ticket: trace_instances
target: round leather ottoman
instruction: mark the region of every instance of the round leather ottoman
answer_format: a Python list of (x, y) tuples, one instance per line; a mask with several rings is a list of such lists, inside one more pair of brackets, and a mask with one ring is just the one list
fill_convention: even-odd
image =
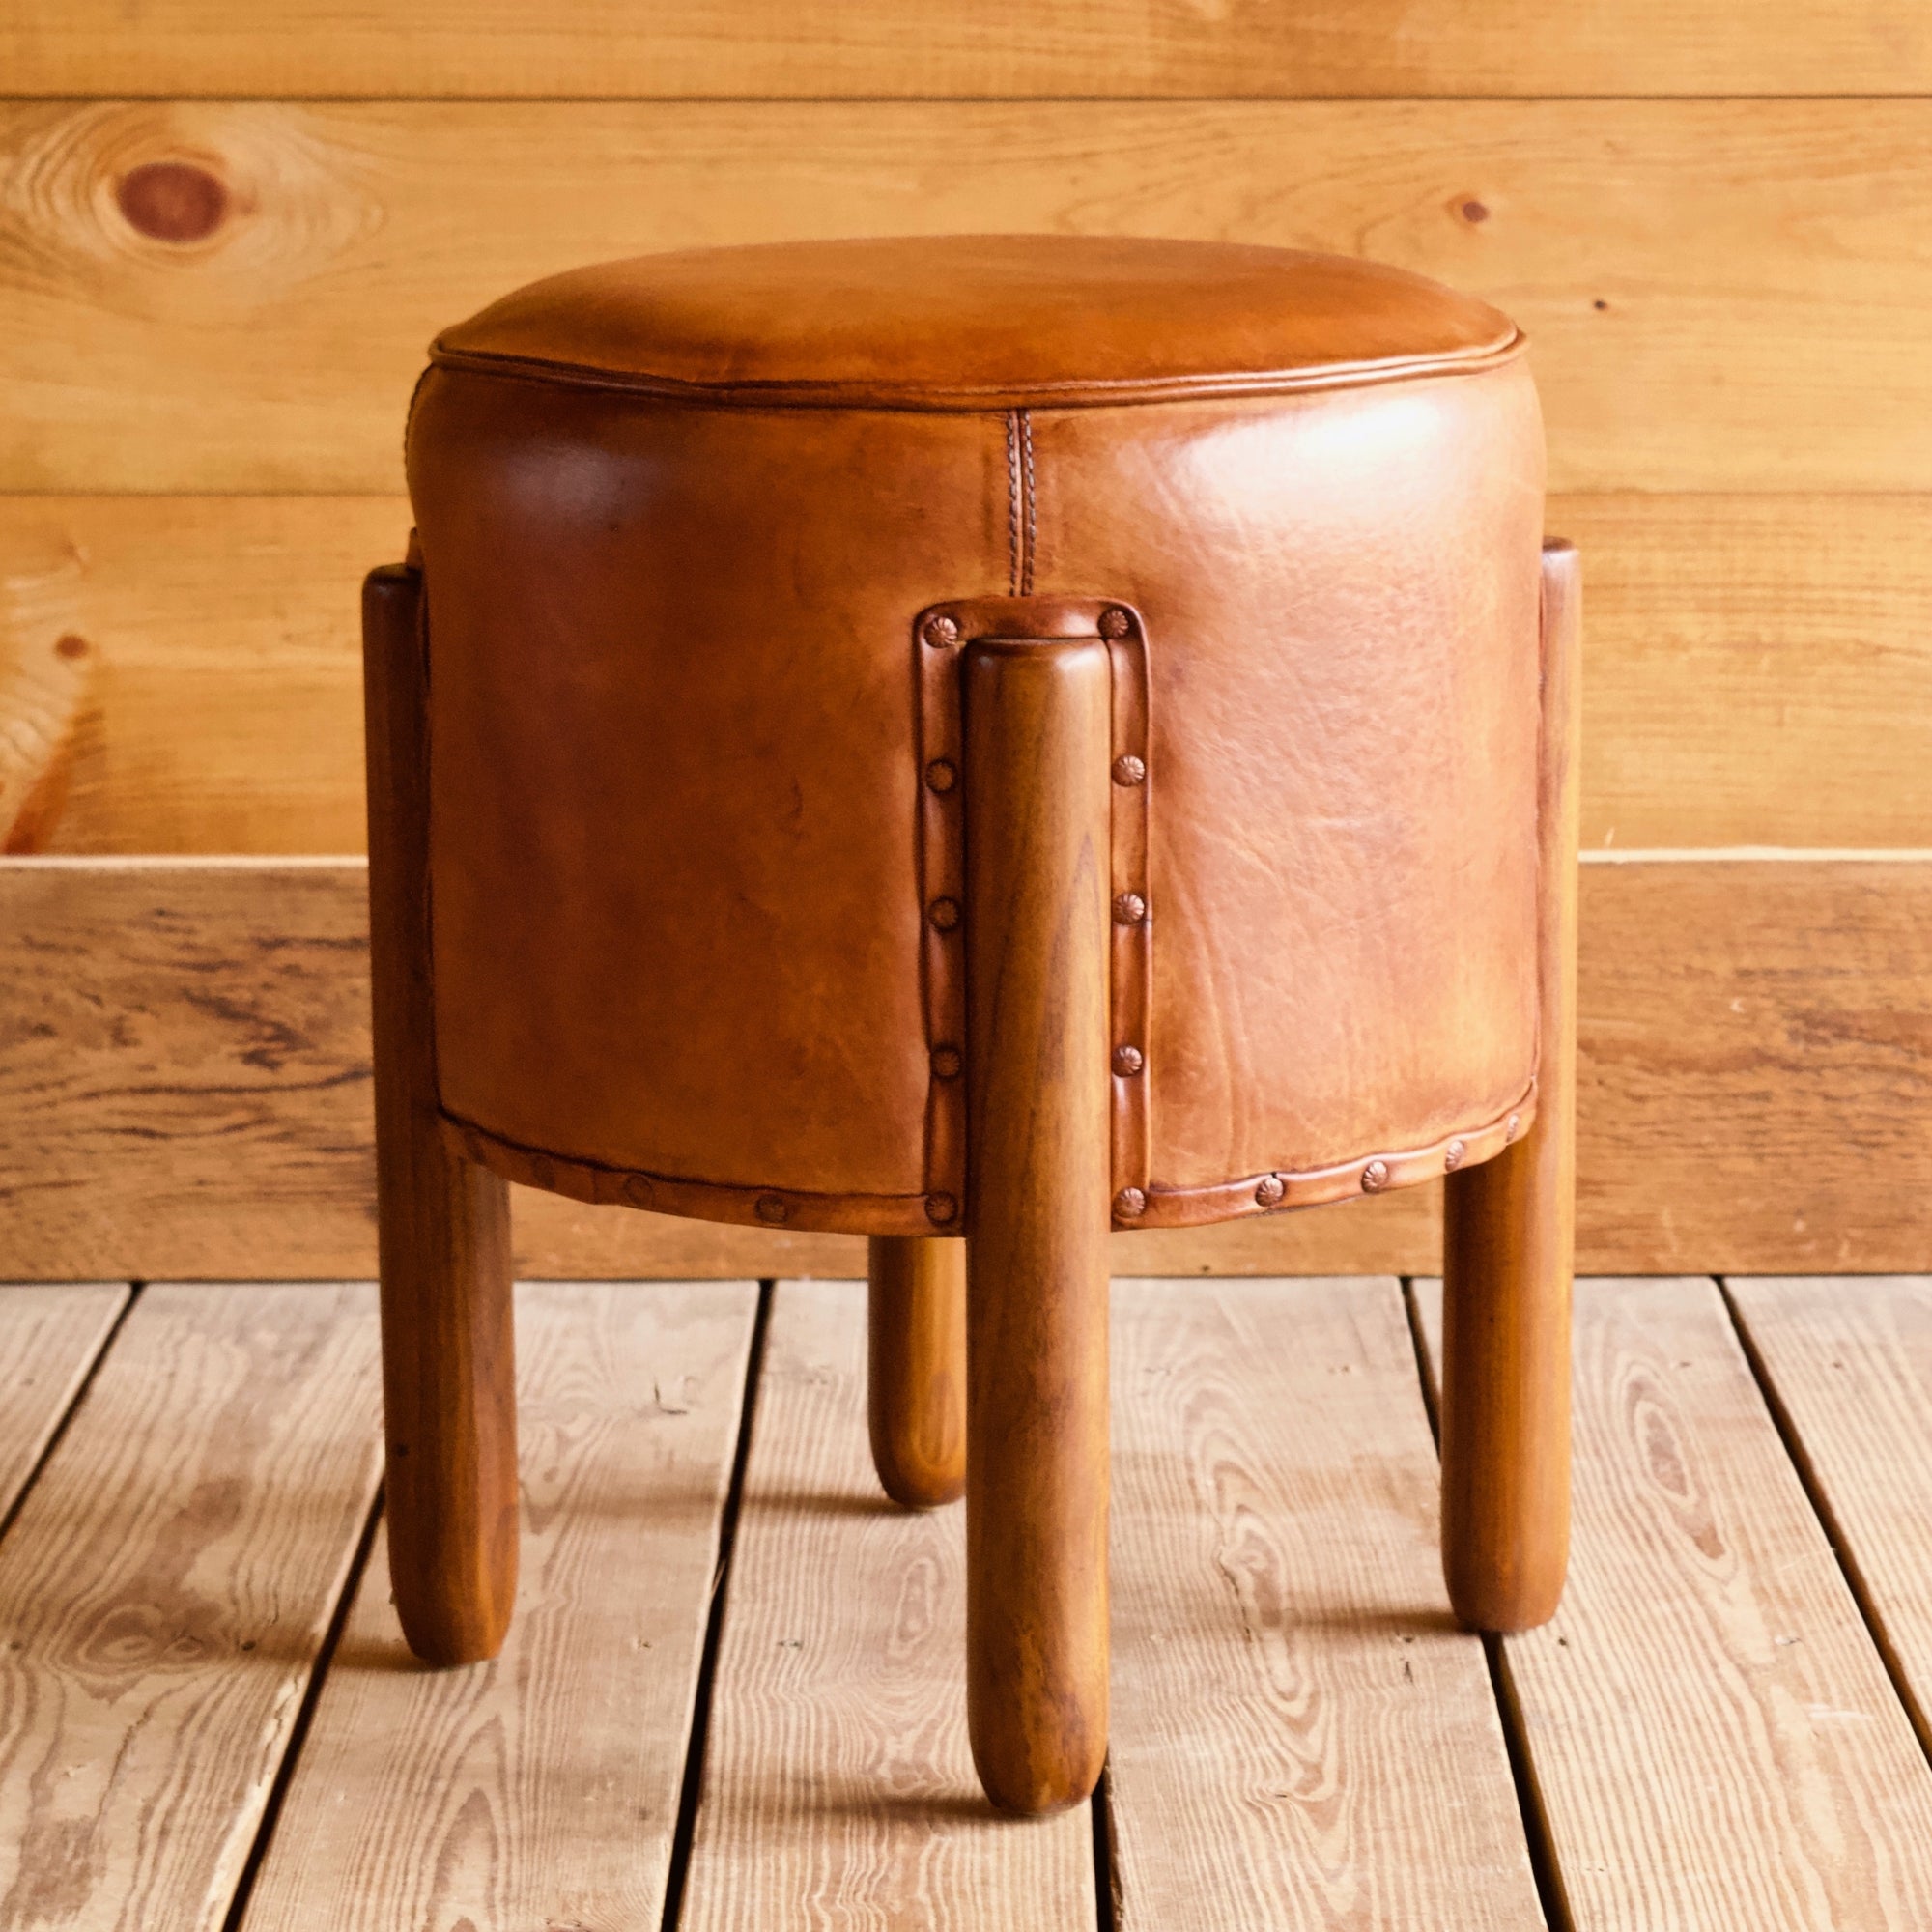
[(1225, 244), (964, 237), (718, 249), (605, 265), (536, 283), (439, 337), (409, 419), (408, 472), (420, 543), (366, 588), (372, 901), (391, 1548), (399, 1610), (413, 1648), (440, 1662), (493, 1654), (515, 1589), (516, 1502), (505, 1179), (668, 1213), (872, 1236), (873, 1443), (887, 1489), (912, 1504), (968, 1493), (970, 1707), (977, 1762), (996, 1803), (1039, 1811), (1084, 1797), (1105, 1755), (1106, 1235), (1293, 1209), (1447, 1177), (1444, 1556), (1458, 1612), (1489, 1629), (1547, 1618), (1564, 1572), (1574, 967), (1575, 553), (1542, 547), (1543, 436), (1519, 331), (1492, 307), (1408, 274), (1360, 262)]

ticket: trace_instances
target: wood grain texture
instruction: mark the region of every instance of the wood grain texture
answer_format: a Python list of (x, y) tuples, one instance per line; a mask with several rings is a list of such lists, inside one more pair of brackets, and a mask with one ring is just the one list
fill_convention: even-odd
[(389, 1599), (379, 1536), (249, 1904), (245, 1932), (394, 1932), (399, 1926), (469, 1927), (471, 1932), (526, 1932), (534, 1926), (594, 1926), (605, 1932), (658, 1932), (723, 1508), (736, 1439), (755, 1295), (751, 1283), (524, 1285), (518, 1292), (525, 1523), (522, 1589), (505, 1650), (491, 1663), (442, 1673), (419, 1668), (404, 1647)]
[(832, 1932), (891, 1924), (974, 1927), (976, 1932), (1091, 1932), (1095, 1911), (1090, 1819), (1084, 1807), (1028, 1826), (999, 1817), (980, 1795), (965, 1733), (963, 1523), (960, 1512), (902, 1513), (878, 1494), (865, 1442), (865, 1295), (861, 1283), (779, 1284), (759, 1388), (714, 1689), (703, 1787), (681, 1922), (684, 1932)]
[(1108, 1233), (1113, 1193), (1110, 1051), (1112, 663), (1106, 642), (1094, 637), (1071, 642), (971, 642), (959, 671), (964, 718), (967, 1171), (973, 1181), (967, 1208), (967, 1682), (972, 1752), (988, 1794), (1004, 1809), (1034, 1816), (1087, 1800), (1106, 1762), (1108, 1691)]
[(132, 1311), (5, 1541), (0, 1579), (0, 1926), (212, 1932), (220, 1927), (375, 1493), (380, 1463), (374, 1295), (366, 1286), (150, 1288)]
[(0, 1519), (14, 1506), (127, 1304), (130, 1291), (126, 1283), (58, 1285), (0, 1284)]
[[(1569, 1589), (1552, 1623), (1505, 1641), (1508, 1680), (1553, 1847), (1558, 1881), (1576, 1925), (1605, 1932), (1732, 1932), (1737, 1926), (1913, 1928), (1932, 1920), (1932, 1773), (1784, 1449), (1710, 1280), (1579, 1281), (1577, 1299), (1576, 1526)], [(1432, 1351), (1439, 1356), (1439, 1297), (1432, 1282), (1418, 1291)]]
[(369, 943), (385, 1463), (384, 1504), (394, 1602), (413, 1652), (433, 1665), (468, 1664), (496, 1655), (516, 1601), (519, 1522), (512, 1269), (508, 1188), (502, 1178), (463, 1158), (440, 1130), (430, 950), (429, 657), (420, 569), (388, 564), (370, 573), (363, 589), (369, 818)]
[(162, 0), (131, 18), (109, 0), (15, 0), (0, 32), (0, 64), (14, 94), (570, 96), (1324, 95), (1900, 94), (1932, 92), (1932, 33), (1910, 0), (1784, 0), (1752, 9), (1630, 0), (1556, 13), (1522, 0), (1374, 0), (1286, 9), (1252, 3), (1206, 9), (1179, 0), (1092, 0), (1044, 10), (1011, 1), (929, 0), (856, 8), (828, 0), (719, 0), (641, 14), (611, 0), (576, 0), (534, 14), (507, 3), (404, 7), (399, 0), (305, 0), (278, 7), (271, 29), (239, 0)]
[[(38, 849), (91, 852), (347, 853), (363, 849), (362, 735), (356, 587), (369, 567), (403, 556), (411, 513), (401, 497), (257, 498), (0, 497), (0, 744), (17, 730), (27, 698), (14, 695), (10, 668), (63, 662), (93, 668), (63, 802)], [(63, 638), (85, 645), (84, 657), (58, 659)]]
[(1932, 1752), (1932, 1277), (1731, 1278), (1725, 1286), (1812, 1490), (1825, 1508), (1836, 1547), (1859, 1583), (1862, 1604), (1892, 1663), (1922, 1743)]
[[(1919, 721), (1932, 711), (1932, 497), (1582, 496), (1553, 498), (1547, 523), (1577, 540), (1589, 577), (1582, 838), (1586, 846), (1932, 846), (1932, 772)], [(0, 497), (0, 663), (80, 637), (98, 668), (64, 802), (43, 849), (78, 853), (353, 853), (364, 832), (355, 584), (372, 563), (401, 556), (411, 512), (400, 497)]]
[(1547, 526), (1577, 542), (1586, 580), (1581, 840), (1585, 847), (1863, 846), (1932, 846), (1932, 774), (1921, 721), (1932, 712), (1932, 499), (1925, 497), (1668, 496), (1572, 495), (1551, 500)]
[(1520, 1929), (1543, 1923), (1482, 1647), (1451, 1620), (1436, 1553), (1436, 1464), (1398, 1285), (1382, 1280), (1193, 1284), (1116, 1282), (1115, 1720), (1109, 1782), (1122, 1932), (1221, 1932), (1282, 1925)]
[(98, 703), (99, 660), (86, 639), (68, 630), (52, 631), (30, 620), (0, 635), (0, 853), (24, 854), (45, 849), (64, 814), (85, 724)]
[[(0, 864), (0, 1278), (348, 1276), (374, 1271), (361, 867), (19, 860)], [(1586, 1270), (1909, 1269), (1922, 1262), (1932, 1231), (1932, 1023), (1922, 991), (1932, 977), (1932, 863), (1693, 859), (1585, 864), (1581, 883), (1578, 1265)], [(665, 1219), (517, 1191), (518, 1267), (526, 1274), (719, 1276), (864, 1273), (864, 1242)], [(1432, 1186), (1357, 1204), (1203, 1230), (1115, 1236), (1114, 1269), (1124, 1274), (1426, 1272), (1439, 1264), (1439, 1190)]]
[(1912, 862), (1692, 861), (1587, 865), (1582, 868), (1578, 1095), (1578, 1270), (1593, 1272), (1742, 1271), (1798, 1267), (1878, 1271), (1922, 1264), (1932, 1234), (1918, 1206), (1932, 1193), (1932, 1013), (1924, 995), (1932, 977), (1932, 867)]
[[(1932, 365), (1922, 354), (1932, 292), (1932, 128), (1915, 100), (1411, 101), (545, 103), (16, 102), (0, 109), (0, 293), (11, 321), (0, 346), (0, 488), (14, 491), (371, 491), (396, 488), (405, 406), (430, 334), (522, 281), (579, 262), (686, 243), (823, 235), (1011, 229), (1223, 237), (1370, 254), (1497, 298), (1532, 334), (1559, 489), (1805, 491), (1932, 489)], [(123, 185), (139, 168), (199, 168), (212, 228), (176, 241), (138, 231), (122, 209)]]
[(867, 1417), (875, 1471), (886, 1493), (904, 1507), (930, 1508), (956, 1501), (964, 1492), (966, 1457), (966, 1256), (961, 1240), (882, 1236), (867, 1241)]

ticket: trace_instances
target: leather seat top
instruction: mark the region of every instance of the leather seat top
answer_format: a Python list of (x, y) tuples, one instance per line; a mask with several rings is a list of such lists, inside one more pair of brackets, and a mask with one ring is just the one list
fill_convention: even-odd
[(1039, 236), (959, 237), (753, 245), (662, 254), (574, 270), (529, 285), (441, 334), (431, 355), (440, 364), (715, 401), (952, 410), (1178, 400), (1330, 386), (1481, 364), (1512, 355), (1520, 338), (1509, 319), (1486, 303), (1403, 270), (1352, 259), (1223, 243)]

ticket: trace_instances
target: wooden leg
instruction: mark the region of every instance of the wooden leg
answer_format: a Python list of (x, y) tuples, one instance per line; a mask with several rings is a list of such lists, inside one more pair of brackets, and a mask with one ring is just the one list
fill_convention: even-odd
[(882, 1485), (893, 1500), (911, 1508), (930, 1508), (954, 1501), (964, 1491), (966, 1459), (965, 1370), (966, 1354), (966, 1278), (964, 1243), (951, 1238), (873, 1237), (868, 1244), (869, 1312), (868, 1414), (873, 1460)]
[(1569, 545), (1550, 545), (1544, 554), (1544, 746), (1540, 788), (1543, 890), (1540, 980), (1542, 1033), (1537, 1117), (1525, 1137), (1490, 1162), (1448, 1178), (1445, 1222), (1441, 1431), (1443, 1564), (1452, 1604), (1465, 1625), (1497, 1632), (1530, 1629), (1552, 1616), (1564, 1586), (1569, 1534), (1570, 1310), (1574, 1237), (1579, 579), (1577, 554)]
[(426, 665), (420, 625), (421, 575), (408, 567), (375, 572), (364, 585), (364, 618), (374, 1040), (388, 1542), (394, 1598), (409, 1646), (427, 1662), (451, 1665), (489, 1657), (501, 1647), (516, 1588), (518, 1518), (509, 1217), (505, 1182), (448, 1151), (440, 1131), (433, 1054), (427, 912)]
[(1107, 1343), (1109, 1189), (1108, 1033), (1110, 668), (1102, 643), (971, 644), (963, 667), (966, 772), (968, 1173), (968, 1678), (970, 1735), (980, 1777), (994, 1804), (1012, 1812), (1044, 1813), (1084, 1800), (1103, 1768), (1107, 1721)]

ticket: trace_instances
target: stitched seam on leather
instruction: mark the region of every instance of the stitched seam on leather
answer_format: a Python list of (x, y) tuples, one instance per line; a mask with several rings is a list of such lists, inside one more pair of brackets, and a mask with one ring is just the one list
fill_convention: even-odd
[(1170, 377), (1046, 381), (1031, 384), (905, 387), (853, 381), (775, 380), (705, 383), (492, 351), (455, 349), (434, 343), (430, 362), (480, 374), (632, 394), (697, 406), (856, 409), (936, 413), (971, 412), (995, 408), (1047, 405), (1060, 407), (1153, 405), (1356, 387), (1391, 382), (1480, 373), (1518, 359), (1528, 338), (1519, 329), (1507, 341), (1471, 350), (1373, 362), (1320, 364), (1304, 368)]
[(1021, 553), (1022, 564), (1019, 589), (1020, 595), (1032, 595), (1034, 587), (1034, 564), (1037, 535), (1037, 497), (1033, 435), (1030, 411), (1022, 410), (1017, 412), (1023, 457), (1023, 495), (1025, 506), (1025, 526)]
[(1009, 497), (1009, 595), (1020, 595), (1021, 578), (1021, 507), (1022, 488), (1019, 447), (1020, 411), (1011, 411), (1007, 415), (1006, 428)]

